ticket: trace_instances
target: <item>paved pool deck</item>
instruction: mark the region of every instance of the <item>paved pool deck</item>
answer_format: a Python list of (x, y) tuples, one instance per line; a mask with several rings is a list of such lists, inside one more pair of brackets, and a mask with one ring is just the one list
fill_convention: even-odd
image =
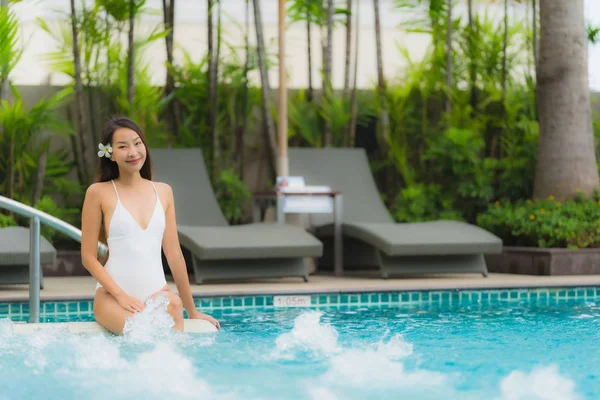
[[(191, 286), (194, 296), (208, 297), (212, 296), (278, 294), (327, 293), (378, 291), (450, 290), (455, 289), (490, 289), (600, 286), (600, 275), (540, 276), (503, 274), (492, 273), (486, 278), (479, 274), (460, 274), (381, 279), (377, 273), (362, 272), (360, 273), (349, 273), (343, 277), (336, 277), (329, 275), (312, 275), (309, 283), (297, 278), (268, 279), (238, 282), (209, 283)], [(88, 300), (93, 298), (96, 281), (87, 275), (78, 277), (48, 277), (44, 279), (45, 288), (41, 292), (41, 299), (47, 301), (70, 300)], [(0, 302), (28, 301), (28, 285), (0, 285)], [(171, 288), (176, 291), (175, 283), (168, 281)]]

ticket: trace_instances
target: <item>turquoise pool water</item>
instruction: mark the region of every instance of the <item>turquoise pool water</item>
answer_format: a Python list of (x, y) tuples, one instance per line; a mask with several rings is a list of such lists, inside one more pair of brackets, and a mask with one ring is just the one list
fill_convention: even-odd
[[(484, 399), (600, 399), (600, 377), (597, 366), (600, 359), (600, 298), (595, 291), (579, 296), (556, 291), (497, 294), (494, 298), (475, 291), (452, 303), (453, 292), (432, 302), (431, 295), (402, 303), (402, 293), (394, 303), (390, 294), (377, 294), (379, 302), (368, 296), (367, 302), (345, 303), (330, 304), (330, 297), (324, 304), (295, 308), (259, 306), (233, 308), (213, 305), (211, 313), (222, 321), (223, 331), (208, 335), (180, 335), (140, 330), (135, 337), (79, 336), (54, 331), (40, 332), (26, 337), (11, 334), (11, 323), (6, 319), (0, 322), (0, 399), (42, 398), (143, 399), (184, 398), (205, 399)], [(91, 315), (81, 311), (71, 319), (91, 320)], [(69, 319), (59, 315), (45, 319)]]

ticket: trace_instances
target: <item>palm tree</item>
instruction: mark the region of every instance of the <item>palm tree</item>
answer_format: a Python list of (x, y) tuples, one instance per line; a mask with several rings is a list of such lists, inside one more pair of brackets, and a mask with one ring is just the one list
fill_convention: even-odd
[(86, 184), (89, 180), (87, 168), (85, 161), (88, 154), (88, 136), (86, 133), (86, 123), (84, 111), (85, 105), (83, 91), (80, 53), (79, 44), (79, 33), (75, 0), (70, 0), (71, 10), (71, 21), (73, 54), (75, 93), (75, 108), (77, 120), (77, 128), (79, 143), (78, 143), (80, 152), (74, 154), (78, 168), (79, 178), (81, 184)]
[[(175, 81), (172, 70), (173, 61), (174, 39), (174, 26), (175, 4), (175, 0), (162, 0), (163, 12), (163, 20), (165, 28), (168, 32), (165, 37), (165, 41), (167, 62), (165, 86), (165, 95), (167, 98), (171, 96), (175, 88)], [(169, 120), (171, 132), (177, 138), (179, 130), (178, 125), (180, 114), (178, 103), (172, 99), (169, 104)], [(169, 144), (171, 140), (171, 136), (169, 136)]]
[(134, 30), (135, 25), (135, 21), (136, 7), (135, 0), (129, 0), (129, 21), (128, 44), (128, 58), (127, 81), (127, 98), (129, 105), (133, 104), (134, 93), (135, 87), (135, 75), (134, 71), (135, 61)]
[(382, 133), (384, 140), (384, 142), (388, 140), (389, 136), (389, 117), (387, 107), (385, 94), (386, 86), (384, 75), (383, 66), (382, 51), (381, 32), (380, 17), (379, 0), (373, 0), (375, 23), (376, 50), (377, 62), (378, 88), (381, 106), (381, 115)]
[[(333, 31), (333, 25), (334, 7), (333, 0), (327, 0), (327, 9), (326, 26), (327, 34), (324, 52), (323, 67), (323, 95), (326, 102), (331, 99), (333, 95), (332, 78), (332, 47), (333, 41), (332, 37)], [(323, 147), (329, 147), (332, 143), (332, 135), (330, 123), (328, 118), (325, 117), (323, 133)]]
[(540, 199), (553, 194), (558, 200), (573, 197), (580, 189), (584, 194), (591, 194), (599, 184), (591, 117), (591, 108), (589, 90), (587, 44), (584, 19), (584, 0), (545, 0), (540, 2), (540, 38), (537, 68), (539, 125), (540, 129), (538, 155), (534, 188), (534, 196)]
[(264, 41), (262, 19), (260, 5), (260, 0), (253, 0), (254, 16), (255, 27), (257, 39), (257, 53), (258, 63), (261, 80), (261, 87), (262, 107), (261, 107), (263, 122), (266, 126), (265, 132), (268, 149), (268, 158), (271, 175), (274, 182), (277, 172), (276, 163), (278, 159), (278, 153), (275, 129), (275, 125), (273, 117), (270, 111), (270, 103), (269, 98), (270, 88), (266, 64), (266, 51)]

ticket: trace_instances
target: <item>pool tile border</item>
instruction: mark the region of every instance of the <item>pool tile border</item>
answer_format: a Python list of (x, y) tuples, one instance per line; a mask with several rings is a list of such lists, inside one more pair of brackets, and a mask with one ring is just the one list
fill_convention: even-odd
[[(589, 301), (600, 300), (600, 287), (571, 287), (492, 289), (477, 289), (394, 291), (359, 292), (271, 295), (194, 297), (196, 307), (204, 311), (225, 310), (300, 308), (340, 308), (385, 307), (454, 306), (478, 306), (524, 302), (542, 305), (553, 305), (570, 301)], [(67, 318), (88, 317), (93, 316), (93, 300), (75, 300), (73, 301), (52, 301), (42, 302), (40, 309), (40, 318), (59, 317)], [(0, 318), (8, 318), (14, 320), (25, 320), (29, 313), (29, 304), (24, 302), (14, 302), (12, 303), (0, 303)]]

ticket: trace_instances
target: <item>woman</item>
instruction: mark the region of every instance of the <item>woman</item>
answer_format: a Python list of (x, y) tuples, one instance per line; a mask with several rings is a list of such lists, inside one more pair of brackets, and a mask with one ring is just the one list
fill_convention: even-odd
[[(148, 147), (141, 129), (130, 119), (123, 117), (114, 117), (106, 123), (98, 155), (100, 159), (97, 182), (87, 188), (82, 213), (82, 263), (97, 281), (94, 303), (94, 315), (98, 323), (115, 334), (122, 334), (128, 319), (145, 308), (146, 301), (164, 295), (169, 301), (166, 311), (173, 317), (175, 330), (183, 331), (183, 306), (187, 311), (190, 319), (205, 319), (220, 329), (220, 323), (211, 316), (199, 312), (195, 308), (188, 278), (186, 264), (179, 244), (176, 223), (174, 199), (171, 187), (164, 183), (152, 182), (151, 161)], [(163, 270), (161, 248), (164, 252), (181, 298), (169, 290)], [(97, 244), (99, 240), (107, 243), (109, 252), (105, 266), (97, 259)]]

